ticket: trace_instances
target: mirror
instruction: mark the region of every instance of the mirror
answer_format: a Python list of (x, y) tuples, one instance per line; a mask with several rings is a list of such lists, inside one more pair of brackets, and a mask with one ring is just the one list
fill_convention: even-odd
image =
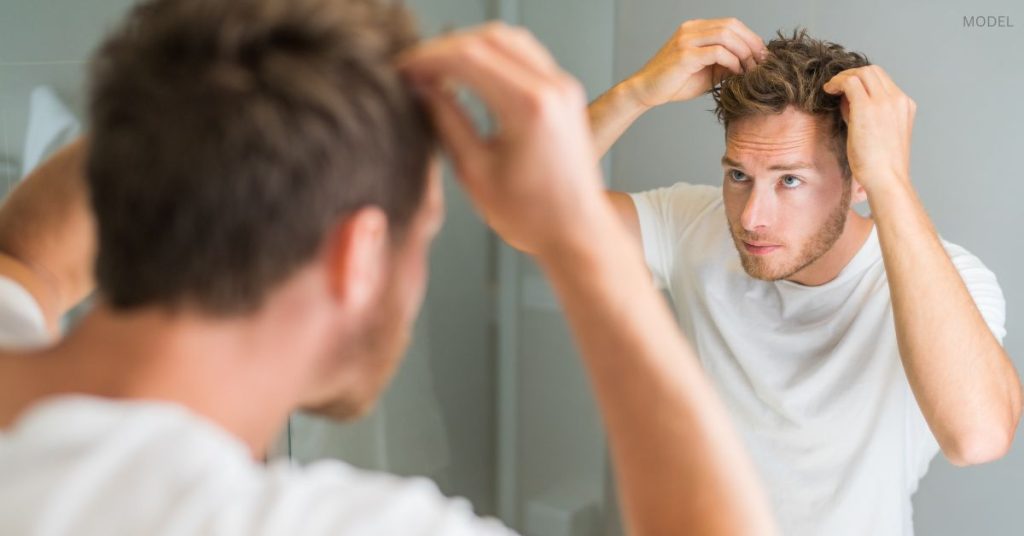
[[(446, 169), (447, 221), (433, 251), (428, 295), (404, 366), (374, 412), (358, 423), (339, 425), (301, 414), (293, 415), (272, 454), (307, 463), (330, 456), (361, 467), (432, 478), (446, 494), (468, 497), (477, 513), (497, 516), (517, 530), (535, 536), (617, 534), (620, 530), (602, 424), (557, 302), (537, 266), (496, 239), (478, 219)], [(998, 278), (1007, 306), (1005, 349), (1022, 367), (1024, 322), (1015, 312), (1024, 302), (1024, 249), (1017, 230), (1024, 227), (1024, 181), (1016, 176), (1012, 158), (1024, 145), (1024, 70), (1019, 57), (1024, 47), (1024, 14), (1019, 3), (995, 0), (976, 7), (951, 0), (849, 4), (836, 1), (787, 0), (769, 5), (749, 0), (711, 2), (664, 0), (417, 0), (409, 2), (427, 36), (497, 18), (529, 28), (553, 53), (566, 70), (580, 79), (592, 100), (639, 69), (684, 20), (735, 15), (763, 38), (804, 26), (813, 35), (865, 53), (872, 62), (882, 66), (918, 105), (912, 157), (913, 184), (943, 238), (971, 250)], [(130, 0), (3, 0), (0, 21), (0, 174), (6, 192), (47, 155), (88, 128), (85, 122), (85, 63), (98, 40), (134, 3)], [(640, 192), (684, 182), (720, 187), (722, 183), (721, 157), (726, 148), (722, 128), (709, 111), (715, 103), (707, 95), (690, 102), (662, 106), (639, 118), (603, 161), (608, 188), (625, 192)], [(1017, 500), (1024, 485), (1024, 449), (1019, 431), (1011, 452), (997, 462), (965, 469), (955, 468), (938, 454), (913, 496), (913, 526), (918, 535), (1013, 534), (1024, 522)]]

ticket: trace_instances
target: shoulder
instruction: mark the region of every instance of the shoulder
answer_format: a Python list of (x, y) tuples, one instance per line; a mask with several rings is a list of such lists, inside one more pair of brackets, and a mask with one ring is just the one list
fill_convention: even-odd
[[(275, 511), (278, 517), (271, 526), (288, 527), (288, 532), (314, 535), (356, 532), (387, 534), (490, 535), (512, 535), (498, 520), (477, 517), (467, 499), (445, 497), (433, 482), (425, 478), (406, 478), (384, 473), (361, 470), (337, 460), (323, 460), (304, 467), (298, 467), (286, 461), (276, 462), (264, 469), (260, 493), (253, 496), (252, 511)], [(253, 527), (254, 532), (267, 526)]]
[(651, 229), (656, 228), (661, 229), (669, 236), (676, 236), (705, 222), (720, 226), (724, 210), (721, 188), (713, 186), (680, 182), (666, 187), (630, 194), (634, 202), (642, 228)]
[(1005, 298), (995, 273), (986, 266), (981, 259), (962, 246), (943, 240), (943, 245), (954, 266), (959, 273), (976, 305), (990, 328), (1001, 342), (1006, 334), (1005, 327), (1006, 305)]
[(693, 184), (685, 182), (678, 182), (672, 185), (630, 194), (634, 201), (642, 201), (654, 204), (666, 204), (675, 207), (697, 209), (708, 206), (721, 203), (721, 188), (713, 186), (700, 184)]
[(360, 470), (339, 461), (321, 461), (302, 468), (282, 460), (265, 465), (253, 459), (246, 445), (222, 429), (180, 407), (144, 402), (122, 402), (70, 397), (43, 403), (1, 437), (0, 471), (6, 476), (0, 484), (0, 503), (23, 505), (19, 512), (0, 513), (0, 530), (33, 526), (41, 520), (52, 519), (68, 500), (89, 506), (61, 519), (78, 534), (147, 534), (166, 533), (226, 535), (251, 534), (363, 534), (510, 535), (498, 521), (478, 518), (466, 500), (446, 498), (431, 481)]

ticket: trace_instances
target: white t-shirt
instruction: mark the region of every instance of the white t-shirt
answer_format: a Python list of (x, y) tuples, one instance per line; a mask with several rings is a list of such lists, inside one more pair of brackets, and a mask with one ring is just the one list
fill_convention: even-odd
[[(0, 430), (0, 535), (88, 536), (137, 535), (289, 535), (428, 535), (447, 536), (508, 535), (512, 533), (495, 520), (477, 518), (466, 500), (445, 498), (430, 480), (402, 478), (359, 470), (338, 461), (321, 461), (299, 469), (285, 460), (266, 465), (253, 461), (245, 444), (211, 422), (175, 404), (146, 401), (116, 401), (84, 396), (61, 396), (35, 404), (8, 429)], [(34, 301), (25, 301), (18, 286), (0, 276), (0, 331), (3, 343), (19, 345), (18, 330), (24, 329), (23, 340), (33, 341), (46, 330)]]
[[(789, 536), (852, 535), (913, 535), (911, 496), (939, 448), (910, 389), (898, 352), (889, 290), (876, 231), (834, 281), (813, 288), (786, 281), (766, 282), (750, 278), (744, 271), (729, 232), (720, 187), (681, 184), (632, 195), (638, 213), (646, 261), (657, 283), (671, 295), (681, 326), (695, 346), (702, 364), (726, 403), (766, 485), (783, 533)], [(965, 249), (945, 242), (947, 250), (991, 330), (1001, 342), (1004, 336), (1005, 300), (993, 274)]]
[(18, 283), (11, 279), (0, 276), (0, 349), (6, 350), (29, 349), (38, 347), (50, 342), (51, 337), (46, 328), (44, 313), (30, 293)]

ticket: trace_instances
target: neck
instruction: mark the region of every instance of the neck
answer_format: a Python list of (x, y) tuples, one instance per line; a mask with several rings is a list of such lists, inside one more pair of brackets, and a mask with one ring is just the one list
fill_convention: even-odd
[(50, 351), (19, 360), (29, 384), (23, 388), (22, 407), (46, 396), (75, 393), (120, 399), (142, 399), (179, 404), (210, 420), (247, 443), (255, 457), (262, 457), (284, 424), (289, 413), (299, 404), (304, 390), (310, 382), (316, 359), (323, 352), (313, 341), (321, 340), (326, 316), (294, 304), (299, 307), (267, 307), (252, 316), (233, 318), (211, 317), (191, 312), (172, 313), (152, 309), (122, 313), (101, 305), (91, 312), (70, 335)]
[(859, 252), (870, 235), (874, 224), (872, 219), (863, 217), (854, 211), (850, 210), (842, 233), (837, 241), (827, 252), (812, 263), (792, 276), (787, 280), (806, 286), (819, 286), (834, 280)]

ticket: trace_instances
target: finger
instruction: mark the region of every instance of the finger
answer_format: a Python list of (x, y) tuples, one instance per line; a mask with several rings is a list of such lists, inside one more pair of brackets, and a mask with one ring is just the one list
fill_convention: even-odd
[(893, 95), (902, 93), (902, 91), (895, 83), (887, 72), (881, 66), (874, 65), (871, 70), (876, 74), (879, 81), (889, 95)]
[(718, 28), (699, 33), (688, 40), (688, 44), (697, 47), (703, 47), (715, 45), (719, 45), (723, 46), (739, 60), (743, 67), (747, 70), (753, 69), (756, 65), (753, 52), (745, 41), (727, 28)]
[(709, 21), (711, 28), (725, 28), (739, 37), (747, 46), (751, 51), (755, 62), (759, 63), (767, 56), (768, 52), (766, 45), (761, 37), (751, 30), (748, 26), (738, 19), (734, 18), (726, 18), (722, 19), (716, 19)]
[(461, 174), (469, 161), (482, 155), (486, 145), (464, 107), (458, 103), (456, 96), (452, 93), (434, 85), (420, 88), (422, 94), (439, 132), (442, 141), (451, 154), (453, 162)]
[(833, 94), (842, 94), (848, 102), (848, 106), (855, 106), (859, 103), (870, 97), (860, 77), (852, 69), (838, 74), (825, 84), (824, 88), (826, 92)]
[(538, 75), (555, 75), (559, 70), (558, 65), (547, 49), (538, 41), (532, 33), (525, 29), (518, 27), (512, 27), (499, 24), (491, 31), (484, 33), (484, 37), (491, 45), (505, 53), (507, 57), (517, 62), (525, 68), (536, 71)]
[[(826, 92), (833, 95), (840, 95), (844, 94), (850, 79), (855, 79), (859, 82), (856, 69), (850, 69), (838, 73), (823, 85), (822, 89)], [(865, 88), (861, 84), (861, 90), (866, 93)]]
[(426, 44), (408, 53), (400, 59), (399, 67), (416, 82), (428, 82), (447, 79), (466, 86), (476, 93), (492, 113), (502, 128), (517, 124), (524, 104), (538, 88), (548, 86), (549, 82), (505, 56), (477, 34), (442, 39), (442, 41)]
[[(700, 65), (707, 66), (719, 65), (736, 74), (742, 74), (743, 70), (740, 59), (728, 49), (721, 45), (711, 45), (695, 49), (693, 56)], [(716, 83), (713, 79), (712, 83)]]
[(879, 69), (872, 66), (861, 68), (858, 76), (862, 81), (869, 95), (881, 97), (890, 94), (889, 84), (883, 77), (883, 73)]
[(474, 199), (478, 196), (480, 185), (476, 179), (478, 175), (473, 170), (486, 156), (486, 142), (480, 137), (465, 110), (451, 93), (435, 88), (430, 88), (423, 91), (433, 118), (437, 126), (442, 146), (452, 166), (456, 180)]

